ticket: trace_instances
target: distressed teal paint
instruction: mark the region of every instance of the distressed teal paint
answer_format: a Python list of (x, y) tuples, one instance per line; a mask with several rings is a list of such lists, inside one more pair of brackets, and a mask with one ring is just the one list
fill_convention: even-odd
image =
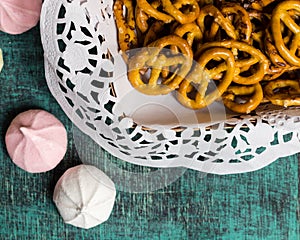
[[(204, 176), (200, 173), (189, 169), (177, 181), (162, 189), (149, 193), (129, 193), (118, 191), (114, 208), (111, 216), (107, 222), (90, 230), (82, 230), (63, 223), (52, 201), (52, 194), (56, 182), (66, 169), (81, 163), (76, 151), (72, 137), (72, 125), (51, 95), (45, 82), (43, 64), (43, 53), (40, 41), (38, 26), (27, 33), (17, 36), (11, 36), (0, 32), (0, 46), (3, 50), (4, 64), (3, 70), (0, 74), (1, 111), (0, 118), (1, 127), (0, 178), (0, 239), (138, 239), (276, 239), (299, 239), (299, 161), (297, 155), (280, 159), (265, 168), (255, 172), (225, 176), (211, 175)], [(12, 118), (22, 111), (31, 108), (42, 108), (52, 113), (60, 119), (67, 128), (69, 141), (67, 154), (62, 162), (50, 172), (38, 174), (29, 174), (16, 167), (10, 160), (5, 149), (4, 138), (5, 132)], [(106, 157), (115, 163), (119, 163), (127, 169), (144, 171), (145, 168), (123, 163), (106, 153)], [(94, 146), (86, 147), (86, 152), (90, 152)]]

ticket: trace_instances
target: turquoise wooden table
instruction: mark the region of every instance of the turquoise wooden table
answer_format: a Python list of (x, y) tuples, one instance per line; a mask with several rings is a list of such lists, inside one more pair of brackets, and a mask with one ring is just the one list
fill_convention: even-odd
[[(0, 75), (1, 89), (0, 112), (1, 135), (0, 170), (0, 239), (159, 239), (300, 239), (299, 227), (300, 223), (299, 184), (299, 159), (297, 155), (279, 159), (269, 166), (255, 172), (222, 176), (209, 174), (204, 175), (196, 171), (190, 170), (185, 171), (180, 178), (163, 188), (151, 192), (139, 193), (132, 193), (118, 188), (114, 209), (108, 221), (90, 230), (85, 230), (64, 224), (52, 200), (53, 191), (55, 184), (64, 171), (73, 166), (80, 164), (81, 160), (76, 152), (72, 131), (73, 126), (50, 93), (45, 82), (43, 63), (43, 52), (39, 35), (39, 27), (35, 28), (26, 33), (16, 37), (0, 32), (0, 47), (3, 51), (5, 65)], [(24, 171), (15, 166), (8, 157), (4, 142), (4, 136), (10, 122), (18, 113), (31, 108), (44, 109), (58, 117), (67, 128), (69, 141), (67, 154), (61, 163), (51, 171), (39, 174), (31, 174)], [(87, 146), (84, 151), (88, 153), (92, 151), (93, 146)], [(118, 160), (106, 153), (105, 157), (113, 161)], [(128, 174), (135, 166), (126, 165)]]

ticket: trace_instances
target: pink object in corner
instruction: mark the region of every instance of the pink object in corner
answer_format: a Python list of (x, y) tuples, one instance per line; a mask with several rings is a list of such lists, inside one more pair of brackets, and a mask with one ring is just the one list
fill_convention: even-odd
[(13, 162), (18, 166), (28, 172), (35, 173), (45, 172), (50, 170), (57, 166), (57, 165), (63, 158), (66, 152), (67, 146), (67, 135), (66, 130), (62, 123), (53, 115), (43, 110), (28, 110), (16, 116), (11, 123), (6, 133), (5, 140), (8, 153)]
[(12, 34), (20, 34), (25, 32), (34, 27), (38, 22), (40, 18), (41, 9), (42, 5), (42, 0), (0, 0), (0, 30), (7, 33)]

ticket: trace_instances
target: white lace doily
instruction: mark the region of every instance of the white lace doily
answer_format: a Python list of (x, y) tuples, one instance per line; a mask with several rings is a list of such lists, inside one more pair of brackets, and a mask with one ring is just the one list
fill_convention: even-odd
[[(142, 98), (128, 83), (126, 76), (126, 66), (118, 52), (117, 39), (117, 33), (112, 10), (113, 0), (45, 0), (43, 6), (41, 17), (41, 35), (45, 57), (45, 72), (48, 85), (52, 93), (73, 123), (102, 147), (118, 158), (136, 164), (147, 166), (160, 167), (181, 166), (205, 172), (220, 174), (226, 174), (253, 171), (266, 166), (278, 158), (300, 152), (299, 138), (300, 124), (299, 111), (295, 108), (283, 110), (275, 108), (260, 109), (255, 116), (250, 115), (230, 117), (224, 113), (222, 107), (216, 105), (207, 110), (200, 112), (187, 111), (173, 102), (172, 97)], [(198, 119), (202, 119), (202, 123), (197, 123)]]

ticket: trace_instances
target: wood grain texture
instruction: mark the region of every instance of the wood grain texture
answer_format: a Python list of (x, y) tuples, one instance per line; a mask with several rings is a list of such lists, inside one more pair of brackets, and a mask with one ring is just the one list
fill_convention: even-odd
[[(43, 65), (43, 54), (39, 34), (39, 28), (37, 27), (24, 34), (14, 37), (0, 32), (0, 47), (3, 51), (4, 67), (0, 75), (1, 89), (0, 112), (1, 135), (0, 168), (0, 239), (139, 239), (290, 239), (295, 240), (300, 238), (299, 227), (299, 164), (298, 155), (280, 159), (265, 168), (255, 172), (223, 176), (213, 175), (204, 175), (196, 171), (188, 170), (176, 181), (162, 189), (146, 193), (133, 193), (121, 191), (119, 186), (113, 211), (109, 220), (101, 225), (89, 230), (85, 230), (64, 224), (52, 201), (52, 195), (55, 184), (64, 171), (73, 166), (80, 164), (81, 160), (76, 152), (72, 131), (73, 126), (49, 92), (45, 81)], [(27, 173), (14, 165), (8, 157), (5, 147), (4, 138), (6, 130), (10, 122), (18, 113), (31, 108), (45, 109), (60, 119), (67, 128), (69, 141), (67, 154), (61, 163), (54, 169), (46, 173), (36, 174)], [(133, 171), (148, 171), (147, 168), (133, 166), (116, 159), (106, 152), (104, 157), (113, 163), (126, 168), (128, 176)], [(81, 154), (87, 154), (100, 150), (92, 144), (84, 147)], [(98, 156), (90, 154), (90, 159)]]

